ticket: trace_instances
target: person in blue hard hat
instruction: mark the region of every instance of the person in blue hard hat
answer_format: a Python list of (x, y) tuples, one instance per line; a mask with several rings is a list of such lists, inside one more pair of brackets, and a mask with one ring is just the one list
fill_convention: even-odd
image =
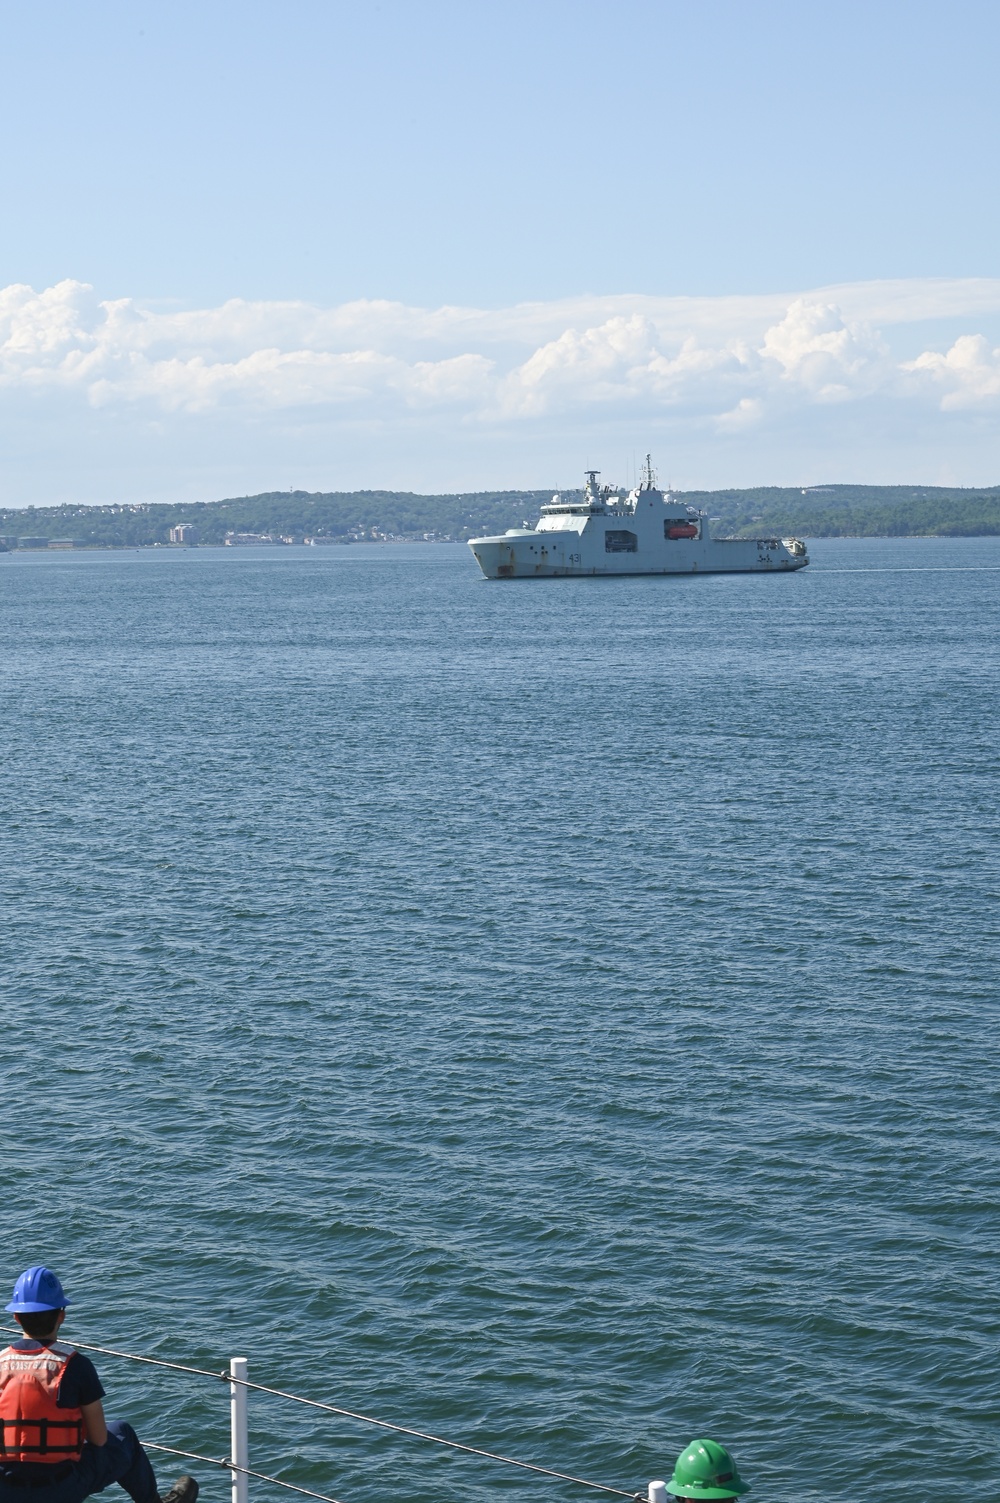
[(43, 1266), (34, 1266), (20, 1275), (6, 1310), (12, 1313), (25, 1334), (0, 1353), (0, 1503), (77, 1503), (117, 1482), (136, 1503), (195, 1503), (199, 1488), (194, 1478), (183, 1476), (162, 1499), (152, 1466), (132, 1427), (124, 1422), (106, 1423), (102, 1403), (105, 1392), (91, 1360), (57, 1339), (69, 1302), (55, 1273)]

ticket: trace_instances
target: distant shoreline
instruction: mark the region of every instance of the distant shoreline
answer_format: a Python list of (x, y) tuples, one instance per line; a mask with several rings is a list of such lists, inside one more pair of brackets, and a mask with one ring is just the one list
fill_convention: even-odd
[[(152, 553), (177, 555), (194, 553), (217, 552), (234, 555), (282, 553), (291, 549), (313, 549), (318, 545), (300, 544), (250, 544), (231, 546), (224, 543), (178, 544), (144, 543), (140, 544), (82, 543), (71, 547), (0, 548), (0, 556), (81, 554), (93, 552)], [(807, 542), (820, 541), (922, 541), (947, 542), (972, 540), (1000, 536), (997, 532), (971, 533), (910, 533), (905, 535), (884, 533), (841, 533), (823, 534), (800, 531), (797, 535)], [(355, 546), (403, 547), (424, 547), (429, 545), (462, 546), (466, 540), (457, 539), (384, 538), (359, 540), (333, 540), (320, 545), (320, 551), (342, 549)]]
[[(458, 542), (532, 524), (553, 493), (547, 489), (425, 495), (391, 491), (328, 492), (272, 492), (211, 502), (78, 505), (0, 509), (0, 543), (13, 551), (186, 546), (276, 547), (301, 545), (342, 546), (363, 542)], [(982, 537), (1000, 535), (1000, 486), (980, 489), (909, 486), (832, 485), (673, 492), (677, 501), (708, 517), (712, 533), (719, 537)], [(562, 491), (567, 498), (578, 495), (576, 490)]]

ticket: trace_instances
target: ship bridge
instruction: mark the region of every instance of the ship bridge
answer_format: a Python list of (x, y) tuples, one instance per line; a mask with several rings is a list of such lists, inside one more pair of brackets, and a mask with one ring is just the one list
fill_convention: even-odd
[[(581, 500), (566, 500), (558, 493), (553, 496), (551, 502), (541, 506), (539, 530), (545, 530), (545, 519), (559, 517), (583, 517), (623, 514), (621, 498), (617, 487), (599, 484), (600, 470), (587, 470), (587, 482)], [(555, 523), (555, 527), (569, 524)]]

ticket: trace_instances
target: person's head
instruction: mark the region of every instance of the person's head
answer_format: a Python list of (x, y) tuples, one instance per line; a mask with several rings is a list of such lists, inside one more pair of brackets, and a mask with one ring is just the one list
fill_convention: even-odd
[(691, 1442), (679, 1456), (672, 1477), (666, 1485), (667, 1491), (677, 1499), (696, 1503), (700, 1500), (721, 1500), (737, 1498), (749, 1490), (749, 1484), (743, 1483), (728, 1449), (711, 1439), (699, 1439)]
[(39, 1340), (47, 1340), (55, 1336), (65, 1317), (65, 1309), (34, 1312), (14, 1312), (17, 1323), (24, 1331), (26, 1336)]
[(5, 1307), (15, 1318), (27, 1335), (40, 1340), (48, 1339), (55, 1335), (64, 1318), (68, 1300), (56, 1275), (46, 1267), (39, 1265), (28, 1269), (17, 1279), (11, 1300)]

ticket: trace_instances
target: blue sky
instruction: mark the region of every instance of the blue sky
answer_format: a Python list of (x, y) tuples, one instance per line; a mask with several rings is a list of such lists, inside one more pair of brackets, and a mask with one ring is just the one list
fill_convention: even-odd
[(1000, 482), (1000, 301), (997, 88), (1000, 6), (977, 3), (796, 3), (562, 3), (325, 2), (4, 4), (0, 248), (0, 502), (211, 497), (286, 485), (444, 487), (569, 484), (588, 462), (622, 474), (625, 456), (652, 445), (677, 484), (814, 483), (823, 480)]

